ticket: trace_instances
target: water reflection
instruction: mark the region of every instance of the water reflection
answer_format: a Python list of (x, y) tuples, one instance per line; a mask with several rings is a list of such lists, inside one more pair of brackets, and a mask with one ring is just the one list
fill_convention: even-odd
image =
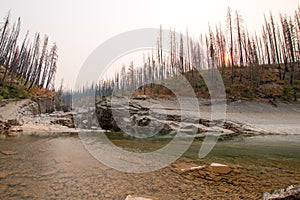
[[(154, 172), (143, 174), (137, 174), (123, 173), (110, 168), (98, 162), (86, 151), (78, 137), (69, 135), (61, 136), (57, 135), (37, 136), (28, 135), (15, 138), (0, 138), (0, 151), (12, 151), (17, 153), (13, 155), (0, 154), (0, 199), (125, 199), (127, 194), (134, 194), (155, 197), (159, 199), (185, 199), (192, 198), (199, 199), (205, 195), (219, 197), (223, 195), (223, 199), (231, 199), (242, 194), (250, 194), (249, 199), (261, 197), (262, 192), (278, 188), (283, 188), (291, 184), (300, 183), (300, 136), (262, 136), (219, 142), (206, 159), (198, 160), (197, 155), (202, 141), (194, 141), (190, 148), (178, 162), (192, 162), (200, 165), (215, 162), (241, 166), (240, 174), (231, 174), (221, 177), (223, 181), (208, 180), (196, 173), (182, 174), (176, 172), (172, 166)], [(110, 138), (113, 143), (121, 147), (134, 152), (147, 151), (152, 151), (168, 143), (169, 139), (132, 140), (119, 134), (110, 134)], [(231, 191), (230, 194), (221, 191), (225, 188)], [(231, 182), (238, 181), (236, 186)]]

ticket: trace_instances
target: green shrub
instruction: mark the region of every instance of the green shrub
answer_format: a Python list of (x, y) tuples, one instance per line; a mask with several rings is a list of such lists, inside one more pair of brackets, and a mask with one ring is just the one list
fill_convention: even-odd
[(226, 94), (232, 93), (231, 92), (231, 88), (226, 88), (225, 90)]
[(249, 89), (246, 90), (244, 90), (241, 95), (241, 96), (246, 98), (253, 99), (255, 96), (255, 94), (253, 90)]
[(254, 92), (252, 90), (248, 90), (246, 94), (246, 97), (251, 98), (255, 97), (254, 96)]
[(294, 84), (296, 85), (300, 84), (300, 80), (294, 80)]
[(0, 94), (4, 99), (8, 99), (10, 95), (10, 91), (9, 91), (8, 87), (4, 86), (5, 87), (1, 87), (0, 90)]
[(10, 86), (4, 86), (0, 88), (0, 96), (2, 96), (2, 98), (7, 99), (23, 99), (28, 97), (28, 91), (27, 93), (26, 89), (18, 87)]
[(204, 82), (200, 81), (198, 82), (197, 82), (195, 87), (198, 89), (204, 87), (206, 85), (202, 83)]
[(282, 98), (283, 100), (290, 101), (294, 99), (294, 87), (289, 85), (286, 85), (282, 88), (284, 88)]

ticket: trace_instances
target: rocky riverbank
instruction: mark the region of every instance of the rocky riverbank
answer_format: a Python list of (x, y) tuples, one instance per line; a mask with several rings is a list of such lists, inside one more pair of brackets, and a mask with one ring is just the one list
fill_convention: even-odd
[(51, 113), (46, 113), (48, 108), (44, 108), (45, 101), (42, 101), (42, 103), (33, 101), (28, 99), (17, 101), (8, 101), (4, 103), (0, 109), (0, 131), (5, 133), (5, 132), (9, 135), (15, 135), (21, 132), (28, 133), (75, 133), (78, 131), (75, 129), (74, 122), (73, 113), (66, 113), (59, 111), (60, 112), (55, 111)]
[(101, 126), (107, 129), (118, 130), (121, 128), (124, 131), (129, 132), (134, 129), (141, 130), (152, 130), (153, 133), (156, 129), (161, 133), (173, 135), (178, 131), (184, 134), (196, 133), (196, 137), (202, 137), (209, 133), (218, 133), (224, 137), (239, 134), (249, 135), (270, 134), (300, 134), (300, 128), (298, 123), (300, 120), (300, 104), (278, 104), (276, 107), (266, 103), (250, 102), (240, 102), (242, 101), (224, 103), (224, 102), (215, 103), (218, 107), (218, 103), (227, 107), (225, 120), (211, 120), (211, 102), (207, 100), (199, 100), (199, 104), (200, 118), (197, 110), (189, 102), (189, 98), (181, 100), (185, 105), (184, 112), (175, 98), (163, 99), (144, 98), (137, 98), (131, 99), (123, 98), (107, 99), (98, 103), (96, 111), (97, 117)]
[(35, 102), (28, 99), (17, 101), (10, 101), (2, 104), (0, 108), (0, 131), (12, 134), (19, 132), (34, 133), (77, 133), (79, 129), (99, 130), (100, 128), (108, 130), (122, 130), (126, 132), (131, 132), (138, 130), (144, 134), (139, 137), (147, 137), (151, 134), (156, 133), (173, 136), (179, 131), (184, 136), (189, 136), (192, 132), (197, 137), (203, 137), (207, 134), (219, 134), (223, 137), (229, 137), (237, 135), (286, 134), (300, 134), (300, 128), (299, 123), (300, 119), (300, 104), (277, 104), (276, 107), (266, 103), (234, 101), (236, 102), (219, 103), (226, 106), (226, 118), (223, 120), (211, 120), (211, 102), (207, 100), (199, 100), (199, 106), (200, 116), (187, 97), (181, 101), (185, 104), (184, 112), (175, 98), (161, 99), (144, 97), (131, 99), (123, 98), (116, 98), (113, 102), (109, 99), (97, 103), (96, 108), (87, 108), (81, 107), (71, 112), (53, 111), (47, 113), (47, 105), (46, 101)]
[[(216, 151), (223, 152), (201, 160), (188, 158), (197, 153), (189, 154), (167, 167), (156, 172), (134, 175), (119, 172), (101, 165), (84, 150), (81, 141), (76, 137), (30, 137), (24, 136), (7, 141), (1, 140), (0, 158), (2, 168), (0, 178), (4, 185), (0, 189), (2, 198), (9, 197), (13, 194), (20, 198), (37, 195), (63, 199), (70, 195), (75, 198), (81, 198), (79, 191), (86, 191), (85, 198), (119, 199), (144, 197), (150, 199), (199, 199), (203, 198), (226, 199), (261, 199), (264, 193), (264, 199), (285, 199), (289, 194), (298, 195), (298, 186), (293, 186), (273, 192), (274, 189), (285, 188), (290, 185), (299, 185), (299, 159), (295, 156), (299, 151), (293, 147), (290, 141), (284, 144), (271, 143), (267, 145), (260, 142), (275, 137), (286, 137), (282, 136), (265, 137), (261, 140), (253, 146), (253, 140), (236, 141), (232, 140), (223, 142), (226, 148), (215, 147)], [(195, 108), (188, 105), (186, 115), (181, 116), (180, 108), (175, 99), (144, 99), (131, 99), (127, 105), (124, 98), (112, 105), (108, 102), (98, 102), (96, 112), (102, 126), (106, 124), (107, 128), (111, 128), (119, 123), (126, 128), (126, 124), (132, 126), (161, 128), (166, 131), (161, 136), (171, 135), (178, 130), (183, 130), (184, 136), (188, 136), (191, 129), (197, 130), (197, 136), (202, 137), (207, 133), (218, 132), (224, 137), (239, 134), (255, 135), (260, 134), (294, 134), (299, 133), (299, 106), (295, 104), (279, 104), (275, 107), (268, 104), (252, 102), (231, 102), (227, 104), (227, 116), (224, 123), (210, 122), (210, 103), (206, 101), (199, 101), (200, 119), (194, 124)], [(40, 112), (38, 103), (28, 100), (9, 102), (0, 108), (3, 127), (7, 127), (8, 134), (15, 135), (21, 131), (25, 133), (77, 133), (77, 128), (88, 129), (97, 129), (93, 108), (81, 108), (72, 112), (55, 111), (50, 114)], [(134, 141), (138, 145), (151, 149), (161, 146), (156, 142), (147, 140), (143, 141), (121, 140), (117, 138), (113, 141), (117, 146), (133, 148)], [(201, 141), (195, 140), (190, 148), (193, 153), (193, 148), (198, 152)], [(113, 113), (122, 114), (127, 110), (130, 116), (116, 115), (120, 118), (113, 119)], [(252, 148), (251, 152), (247, 153), (247, 148)], [(258, 152), (263, 156), (254, 156)], [(67, 187), (70, 193), (64, 192)], [(242, 148), (233, 149), (238, 145)], [(283, 151), (287, 152), (282, 156)], [(29, 140), (31, 145), (27, 145)], [(113, 190), (118, 187), (118, 191)]]
[(300, 185), (291, 185), (285, 189), (281, 189), (275, 190), (272, 194), (268, 193), (264, 193), (263, 200), (295, 200), (300, 199)]

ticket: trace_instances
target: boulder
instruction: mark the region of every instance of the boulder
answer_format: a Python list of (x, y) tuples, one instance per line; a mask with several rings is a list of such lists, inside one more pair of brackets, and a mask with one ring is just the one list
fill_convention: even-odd
[(146, 117), (142, 117), (142, 118), (137, 119), (137, 125), (140, 126), (148, 126), (151, 121), (152, 120)]
[(8, 126), (21, 126), (25, 123), (21, 120), (15, 119), (10, 119), (6, 122), (10, 125)]
[(39, 97), (41, 98), (37, 98), (36, 101), (38, 105), (39, 111), (39, 113), (50, 113), (54, 112), (57, 108), (57, 100), (54, 98), (49, 98)]
[(139, 100), (146, 100), (148, 98), (147, 95), (136, 95), (138, 96), (133, 96), (132, 99)]
[(65, 126), (69, 128), (75, 128), (75, 126), (73, 120), (69, 118), (61, 118), (53, 120), (50, 122), (53, 124), (59, 124), (63, 126)]
[(114, 121), (112, 110), (110, 106), (104, 105), (99, 105), (101, 106), (97, 106), (96, 113), (97, 118), (99, 122), (100, 127), (104, 129), (111, 129), (117, 131), (121, 129), (117, 126), (117, 124), (115, 120)]

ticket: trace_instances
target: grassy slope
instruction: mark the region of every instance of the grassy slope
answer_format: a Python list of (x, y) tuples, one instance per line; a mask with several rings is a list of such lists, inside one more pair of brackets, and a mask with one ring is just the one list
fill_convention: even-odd
[[(55, 92), (34, 86), (29, 90), (28, 89), (28, 88), (30, 84), (29, 82), (25, 87), (24, 84), (25, 80), (21, 78), (12, 77), (14, 78), (11, 82), (11, 75), (8, 71), (5, 81), (3, 85), (0, 84), (0, 101), (4, 100), (5, 99), (22, 99), (31, 98), (46, 97), (50, 98), (54, 96), (55, 96)], [(0, 66), (0, 82), (1, 84), (4, 72), (4, 68)]]

